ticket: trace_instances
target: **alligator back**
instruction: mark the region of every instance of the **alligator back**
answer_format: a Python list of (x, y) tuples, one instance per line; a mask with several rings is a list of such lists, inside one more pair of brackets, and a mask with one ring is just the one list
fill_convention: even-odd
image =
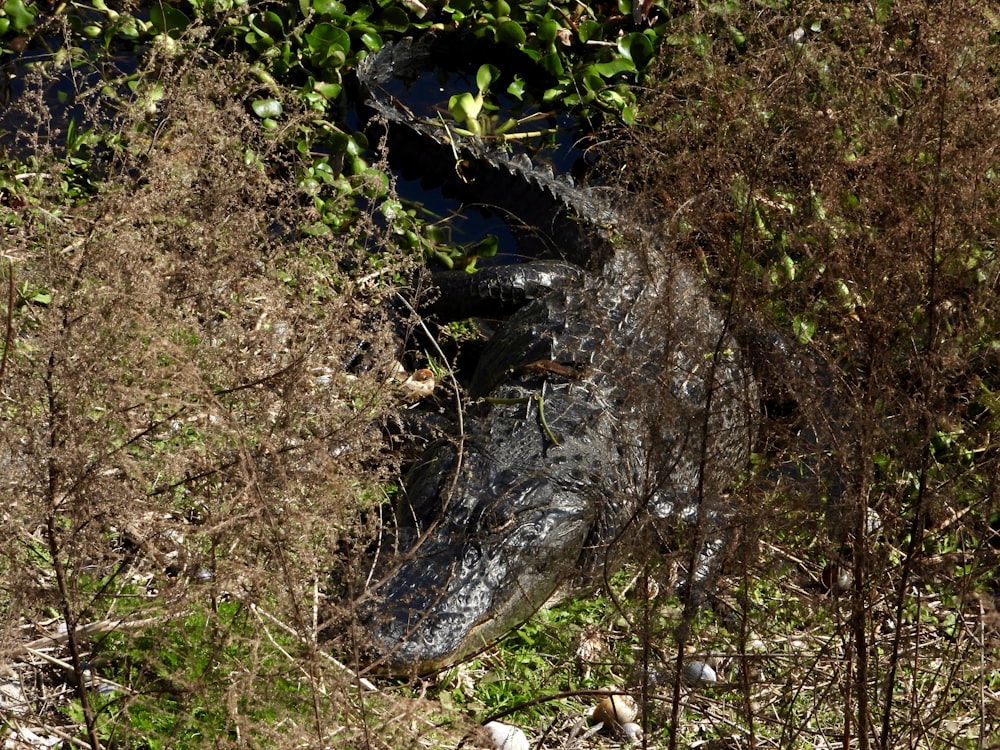
[[(649, 519), (687, 528), (694, 553), (689, 579), (694, 586), (709, 585), (717, 570), (716, 552), (725, 542), (732, 510), (724, 501), (725, 491), (746, 465), (758, 417), (758, 392), (724, 317), (709, 303), (709, 295), (697, 277), (669, 251), (670, 244), (653, 233), (636, 232), (631, 244), (620, 244), (603, 263), (599, 276), (567, 273), (514, 313), (487, 343), (472, 379), (464, 433), (431, 445), (406, 480), (404, 500), (397, 509), (401, 558), (375, 589), (376, 602), (365, 617), (382, 668), (389, 672), (433, 671), (477, 651), (522, 622), (556, 592), (585, 587), (619, 559), (613, 542)], [(532, 203), (531, 212), (544, 208), (546, 230), (559, 240), (607, 250), (614, 213), (586, 191), (535, 172), (528, 164), (513, 165), (481, 144), (455, 143), (463, 151), (543, 196)], [(420, 132), (417, 126), (382, 102), (383, 114), (403, 130)]]

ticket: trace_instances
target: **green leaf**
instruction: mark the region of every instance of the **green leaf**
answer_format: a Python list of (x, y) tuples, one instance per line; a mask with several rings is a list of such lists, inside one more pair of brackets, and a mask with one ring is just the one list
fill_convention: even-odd
[(262, 118), (272, 118), (280, 116), (283, 111), (281, 102), (276, 99), (260, 99), (254, 101), (251, 106), (256, 115)]
[(320, 82), (316, 82), (313, 86), (313, 90), (329, 100), (337, 99), (340, 95), (342, 88), (341, 84)]
[(632, 33), (623, 36), (619, 43), (619, 50), (622, 55), (633, 62), (636, 69), (640, 70), (646, 67), (653, 57), (654, 53), (654, 47), (653, 42), (645, 33)]
[(800, 316), (796, 315), (793, 319), (793, 330), (796, 337), (801, 344), (808, 344), (814, 335), (816, 330), (816, 324)]
[(507, 88), (507, 93), (511, 96), (519, 101), (522, 100), (526, 90), (526, 85), (524, 80), (516, 76)]
[(257, 33), (262, 39), (269, 40), (269, 44), (273, 45), (275, 42), (275, 37), (284, 35), (284, 28), (281, 18), (273, 12), (269, 11), (262, 14), (251, 14), (248, 18), (248, 24), (253, 32)]
[(499, 69), (489, 64), (484, 64), (477, 70), (476, 79), (477, 86), (480, 92), (486, 92), (493, 80), (499, 77), (500, 73)]
[(475, 96), (467, 92), (450, 97), (448, 107), (449, 112), (454, 119), (458, 122), (466, 124), (472, 132), (477, 132), (478, 126), (477, 119), (482, 109), (483, 100), (481, 96)]
[(318, 14), (325, 16), (330, 16), (336, 18), (342, 17), (346, 11), (345, 5), (337, 0), (312, 0), (312, 8)]
[(392, 6), (385, 9), (380, 18), (382, 29), (404, 33), (411, 29), (411, 25), (410, 20), (405, 12), (400, 7)]
[(37, 11), (33, 6), (28, 6), (21, 0), (6, 0), (3, 5), (3, 9), (11, 26), (18, 32), (23, 32), (30, 28), (33, 24)]
[(374, 31), (367, 31), (360, 36), (362, 44), (371, 52), (377, 52), (384, 45), (381, 36), (373, 30)]
[(323, 55), (327, 54), (331, 48), (345, 53), (349, 51), (351, 42), (350, 37), (345, 30), (326, 22), (315, 25), (317, 26), (304, 37), (311, 54), (318, 54)]
[(565, 69), (563, 65), (562, 58), (558, 51), (555, 49), (554, 45), (549, 45), (549, 48), (540, 61), (542, 66), (547, 72), (556, 77), (561, 79), (565, 74)]
[(591, 40), (599, 40), (603, 39), (603, 26), (595, 20), (588, 20), (579, 24), (578, 29), (578, 37), (581, 42), (586, 43)]
[(333, 153), (346, 153), (352, 144), (352, 138), (347, 134), (339, 131), (331, 134), (327, 139), (327, 144)]
[(150, 6), (150, 21), (152, 25), (158, 32), (163, 33), (175, 38), (189, 26), (192, 21), (182, 12), (173, 6), (162, 3), (155, 3)]
[(467, 253), (475, 258), (485, 258), (494, 257), (497, 252), (499, 243), (498, 239), (495, 235), (491, 235), (467, 248)]
[(499, 24), (497, 35), (499, 40), (508, 44), (515, 46), (519, 46), (525, 42), (527, 35), (521, 25), (514, 21), (508, 20)]
[(595, 63), (592, 67), (596, 72), (604, 78), (611, 78), (618, 74), (635, 72), (636, 68), (633, 62), (626, 58), (618, 58), (604, 63)]
[(734, 44), (740, 52), (744, 52), (746, 45), (746, 38), (742, 31), (734, 26), (730, 26), (728, 30), (731, 38)]
[(539, 40), (546, 44), (550, 44), (554, 42), (560, 28), (559, 24), (555, 21), (551, 19), (546, 19), (539, 25), (536, 33)]

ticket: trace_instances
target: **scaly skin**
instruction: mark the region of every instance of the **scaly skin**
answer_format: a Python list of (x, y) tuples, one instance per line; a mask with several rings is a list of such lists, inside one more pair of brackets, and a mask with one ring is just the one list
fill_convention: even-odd
[[(506, 321), (487, 344), (471, 382), (465, 434), (430, 445), (405, 482), (405, 496), (396, 508), (400, 558), (384, 575), (363, 618), (371, 636), (377, 670), (396, 674), (432, 672), (467, 657), (519, 625), (559, 590), (562, 594), (591, 587), (603, 570), (621, 563), (638, 522), (652, 518), (665, 526), (689, 528), (684, 537), (697, 552), (688, 579), (696, 589), (711, 588), (717, 572), (717, 552), (728, 539), (727, 520), (733, 511), (723, 500), (724, 491), (746, 466), (758, 419), (758, 390), (722, 315), (712, 307), (699, 279), (670, 253), (666, 240), (645, 234), (639, 248), (618, 247), (595, 278), (570, 265), (555, 273), (552, 264), (486, 272), (467, 294), (505, 297), (504, 286), (512, 284), (529, 300)], [(603, 248), (611, 243), (605, 227), (583, 219), (610, 215), (606, 208), (596, 212), (587, 192), (568, 186), (553, 211), (567, 212), (579, 194), (587, 198), (568, 218), (575, 234), (588, 227), (591, 245)], [(532, 190), (553, 190), (547, 174), (537, 180), (514, 171), (509, 174)], [(461, 146), (484, 161), (501, 158), (477, 145)], [(394, 126), (411, 129), (404, 120)]]

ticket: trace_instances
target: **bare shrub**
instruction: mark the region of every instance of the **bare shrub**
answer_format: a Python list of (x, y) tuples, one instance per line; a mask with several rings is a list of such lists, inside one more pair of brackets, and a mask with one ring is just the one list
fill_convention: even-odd
[[(678, 14), (656, 88), (646, 93), (645, 126), (614, 134), (607, 143), (622, 177), (679, 239), (684, 252), (708, 271), (734, 308), (783, 337), (792, 356), (776, 369), (773, 348), (756, 347), (776, 408), (765, 439), (760, 479), (743, 487), (748, 535), (760, 544), (737, 564), (732, 593), (743, 624), (713, 645), (732, 654), (731, 671), (743, 695), (729, 707), (748, 739), (778, 734), (785, 743), (924, 747), (958, 735), (973, 745), (996, 729), (981, 696), (997, 654), (993, 617), (997, 457), (989, 436), (996, 427), (997, 239), (995, 36), (986, 17), (974, 21), (954, 6), (901, 3), (849, 13), (824, 3), (804, 7), (798, 17), (764, 11), (752, 17), (736, 8)], [(836, 597), (823, 595), (822, 571), (829, 562), (851, 572)], [(717, 706), (705, 708), (703, 731), (732, 735), (733, 728), (711, 721)], [(784, 625), (801, 622), (802, 640), (789, 646)]]
[[(281, 154), (248, 115), (243, 102), (255, 85), (241, 63), (163, 58), (138, 90), (135, 105), (118, 116), (119, 151), (100, 154), (102, 187), (83, 204), (69, 205), (58, 185), (58, 154), (39, 150), (36, 201), (19, 209), (3, 263), (3, 287), (14, 290), (2, 307), (9, 330), (4, 355), (0, 482), (4, 489), (3, 593), (5, 650), (20, 657), (20, 683), (57, 691), (67, 678), (50, 659), (67, 657), (70, 684), (107, 678), (115, 692), (75, 691), (90, 744), (142, 744), (144, 738), (168, 737), (174, 746), (199, 746), (208, 732), (217, 746), (322, 744), (339, 732), (342, 742), (365, 732), (361, 682), (316, 646), (322, 619), (350, 619), (347, 600), (328, 600), (333, 575), (349, 580), (374, 529), (369, 521), (396, 469), (377, 424), (397, 403), (388, 375), (397, 345), (383, 318), (371, 313), (394, 273), (406, 271), (408, 261), (385, 254), (372, 274), (361, 234), (381, 231), (362, 215), (353, 237), (302, 233), (315, 219), (310, 201), (295, 185), (296, 163)], [(47, 713), (66, 701), (34, 697), (22, 723), (59, 725)], [(23, 644), (52, 631), (59, 621), (72, 633), (87, 625), (86, 635), (64, 638), (68, 653), (43, 638), (27, 653)], [(344, 369), (366, 341), (372, 366), (352, 376)], [(145, 98), (155, 84), (163, 96)], [(382, 285), (357, 282), (365, 274)]]

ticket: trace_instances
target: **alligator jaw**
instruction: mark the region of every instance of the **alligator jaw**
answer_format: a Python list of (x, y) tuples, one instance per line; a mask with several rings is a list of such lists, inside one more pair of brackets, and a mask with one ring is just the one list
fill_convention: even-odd
[[(594, 503), (554, 486), (549, 479), (528, 477), (505, 483), (501, 477), (494, 487), (501, 490), (489, 498), (453, 497), (448, 502), (450, 517), (439, 522), (375, 591), (377, 608), (362, 619), (376, 655), (372, 670), (392, 675), (425, 674), (445, 668), (481, 650), (532, 615), (572, 573), (596, 515)], [(468, 525), (461, 529), (462, 519), (468, 519)], [(472, 465), (483, 465), (472, 457)]]

